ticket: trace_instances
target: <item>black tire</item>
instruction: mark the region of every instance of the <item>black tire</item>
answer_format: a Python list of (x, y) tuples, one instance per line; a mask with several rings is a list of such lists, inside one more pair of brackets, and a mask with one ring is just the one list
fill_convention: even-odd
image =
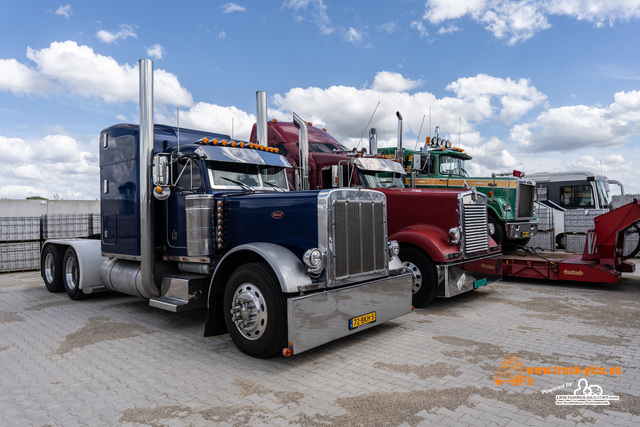
[[(224, 290), (224, 316), (227, 329), (234, 343), (243, 353), (258, 358), (265, 358), (270, 357), (280, 352), (286, 347), (287, 333), (287, 326), (286, 303), (277, 280), (269, 267), (266, 263), (250, 263), (237, 268), (231, 275)], [(255, 322), (249, 317), (255, 315)]]
[(556, 236), (556, 241), (557, 249), (561, 250), (565, 250), (566, 248), (567, 235), (565, 233), (561, 233)]
[(499, 245), (505, 245), (506, 231), (503, 223), (499, 221), (490, 213), (488, 216), (488, 221), (494, 225), (495, 232), (492, 237), (495, 242)]
[(77, 300), (84, 299), (87, 295), (79, 288), (80, 268), (77, 255), (75, 251), (72, 247), (69, 247), (65, 253), (62, 265), (62, 279), (65, 290), (70, 298), (73, 300)]
[(62, 280), (62, 258), (63, 258), (60, 247), (48, 243), (45, 247), (42, 253), (41, 260), (41, 273), (46, 287), (49, 292), (58, 293), (65, 290)]
[(413, 248), (402, 248), (398, 255), (405, 267), (409, 268), (414, 275), (415, 282), (413, 287), (412, 300), (413, 307), (420, 307), (434, 301), (437, 295), (438, 282), (436, 269), (434, 263), (420, 250)]

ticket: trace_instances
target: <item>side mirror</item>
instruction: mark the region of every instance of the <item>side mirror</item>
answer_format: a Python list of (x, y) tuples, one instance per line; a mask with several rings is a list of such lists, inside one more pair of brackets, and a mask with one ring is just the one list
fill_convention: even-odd
[(154, 185), (153, 194), (156, 199), (161, 200), (165, 200), (170, 196), (169, 159), (167, 155), (163, 154), (156, 154), (153, 159), (153, 179)]

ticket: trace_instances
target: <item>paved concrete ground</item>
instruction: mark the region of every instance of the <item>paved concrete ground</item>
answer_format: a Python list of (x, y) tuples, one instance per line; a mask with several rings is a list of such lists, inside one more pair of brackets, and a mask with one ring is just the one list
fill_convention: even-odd
[[(482, 425), (640, 425), (640, 274), (629, 275), (619, 285), (595, 285), (507, 280), (449, 300), (443, 300), (391, 322), (291, 358), (253, 359), (240, 353), (227, 336), (203, 338), (204, 313), (173, 314), (149, 307), (143, 299), (104, 293), (75, 303), (63, 294), (48, 294), (37, 272), (0, 275), (0, 426), (37, 425), (146, 425), (163, 426), (202, 425), (347, 425), (351, 426)], [(560, 366), (619, 367), (621, 375), (592, 375), (586, 378), (590, 386), (600, 385), (604, 395), (619, 396), (608, 406), (557, 406), (555, 395), (572, 394), (583, 375), (531, 375), (532, 385), (496, 384), (494, 379), (502, 360), (514, 351), (525, 367)]]

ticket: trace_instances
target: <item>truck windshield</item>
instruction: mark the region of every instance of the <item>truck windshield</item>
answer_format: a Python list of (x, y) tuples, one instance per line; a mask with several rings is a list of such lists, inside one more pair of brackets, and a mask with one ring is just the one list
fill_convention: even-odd
[(459, 158), (454, 157), (450, 156), (440, 156), (440, 163), (439, 168), (440, 174), (446, 175), (469, 176), (465, 169), (465, 161)]
[(397, 173), (387, 172), (365, 171), (358, 168), (358, 175), (360, 183), (366, 188), (404, 188), (404, 184), (402, 176)]
[(236, 181), (250, 187), (255, 190), (268, 191), (286, 191), (288, 187), (284, 168), (270, 166), (241, 163), (217, 162), (207, 161), (208, 174), (211, 187), (215, 189), (238, 189), (239, 185), (228, 180)]
[(598, 197), (600, 208), (604, 208), (608, 207), (612, 200), (611, 198), (609, 184), (602, 180), (595, 180), (596, 185)]

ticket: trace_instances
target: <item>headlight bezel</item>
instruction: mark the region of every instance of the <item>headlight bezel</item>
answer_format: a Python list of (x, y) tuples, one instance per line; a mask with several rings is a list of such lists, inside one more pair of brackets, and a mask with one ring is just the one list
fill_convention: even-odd
[(325, 262), (324, 257), (321, 251), (317, 248), (313, 248), (306, 251), (303, 256), (303, 261), (306, 267), (308, 274), (313, 277), (317, 277), (321, 274), (325, 267)]

